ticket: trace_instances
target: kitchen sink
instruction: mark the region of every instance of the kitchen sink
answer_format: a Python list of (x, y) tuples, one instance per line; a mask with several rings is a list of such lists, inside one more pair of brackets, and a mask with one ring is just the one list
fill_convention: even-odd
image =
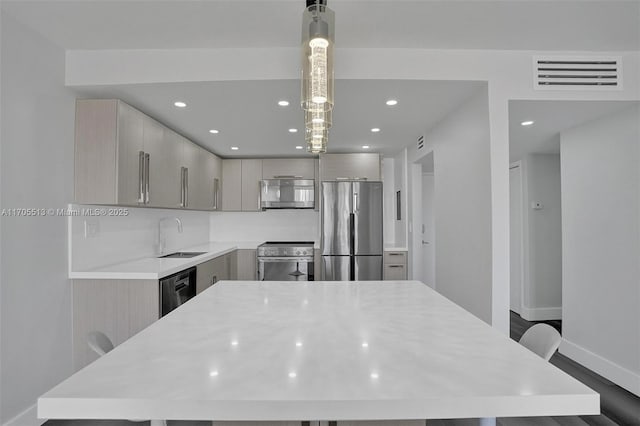
[(160, 258), (189, 258), (198, 256), (207, 253), (205, 252), (176, 252), (169, 254), (158, 257)]

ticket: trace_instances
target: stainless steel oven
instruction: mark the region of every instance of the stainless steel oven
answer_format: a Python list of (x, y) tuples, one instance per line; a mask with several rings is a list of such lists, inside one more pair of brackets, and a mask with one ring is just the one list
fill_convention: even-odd
[(184, 303), (196, 295), (196, 266), (171, 275), (160, 280), (160, 308), (161, 316), (164, 316)]
[(258, 271), (258, 281), (314, 281), (314, 257), (313, 242), (281, 242), (269, 241), (259, 246), (257, 251)]

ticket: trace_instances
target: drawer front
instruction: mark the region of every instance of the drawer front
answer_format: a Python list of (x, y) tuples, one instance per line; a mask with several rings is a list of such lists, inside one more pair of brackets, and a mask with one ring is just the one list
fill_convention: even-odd
[(384, 265), (384, 280), (406, 280), (407, 278), (406, 269), (405, 265), (394, 264)]
[(406, 265), (407, 257), (407, 253), (403, 251), (399, 251), (401, 252), (385, 252), (384, 255), (384, 264), (401, 264)]

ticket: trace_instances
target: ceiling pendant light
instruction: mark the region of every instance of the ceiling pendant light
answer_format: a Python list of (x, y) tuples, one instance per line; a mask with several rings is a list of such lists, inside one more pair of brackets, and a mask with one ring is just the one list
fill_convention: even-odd
[(328, 130), (331, 125), (331, 113), (334, 103), (333, 99), (334, 83), (333, 58), (334, 32), (334, 12), (326, 6), (326, 0), (306, 0), (306, 8), (303, 14), (302, 33), (302, 52), (301, 105), (305, 113), (305, 126), (307, 130), (307, 139), (308, 151), (314, 153), (326, 152), (326, 146), (328, 138)]

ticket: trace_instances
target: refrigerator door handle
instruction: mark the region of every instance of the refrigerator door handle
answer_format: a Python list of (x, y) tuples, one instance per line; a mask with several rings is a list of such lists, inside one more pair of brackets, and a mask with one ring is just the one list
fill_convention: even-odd
[(355, 192), (353, 194), (353, 208), (354, 212), (358, 212), (359, 210), (359, 199), (358, 194), (359, 193)]

